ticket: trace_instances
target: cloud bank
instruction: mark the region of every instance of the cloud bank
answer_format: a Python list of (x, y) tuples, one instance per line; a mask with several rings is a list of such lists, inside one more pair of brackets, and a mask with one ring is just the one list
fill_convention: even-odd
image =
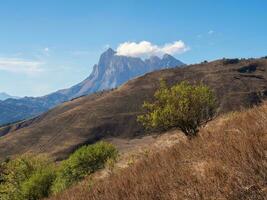
[(44, 70), (40, 67), (43, 63), (35, 61), (29, 61), (20, 59), (12, 58), (0, 58), (0, 70), (9, 72), (18, 73), (22, 73), (30, 75), (38, 73), (43, 71)]
[(175, 41), (171, 43), (167, 43), (162, 46), (155, 45), (148, 41), (142, 41), (138, 43), (134, 42), (126, 42), (119, 44), (119, 45), (116, 50), (118, 55), (130, 56), (135, 57), (147, 57), (155, 55), (160, 56), (164, 54), (168, 54), (172, 55), (179, 54), (183, 53), (189, 50), (189, 48), (183, 41), (179, 40), (180, 41)]

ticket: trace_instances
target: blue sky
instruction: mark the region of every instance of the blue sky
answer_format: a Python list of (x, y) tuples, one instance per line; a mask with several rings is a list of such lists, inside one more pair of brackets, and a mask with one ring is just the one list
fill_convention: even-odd
[(116, 50), (119, 45), (129, 41), (138, 44), (142, 41), (147, 41), (151, 45), (161, 48), (166, 44), (170, 44), (180, 40), (187, 50), (173, 53), (175, 57), (187, 63), (195, 63), (205, 60), (212, 60), (224, 57), (259, 57), (267, 55), (267, 2), (263, 0), (238, 0), (232, 1), (228, 0), (220, 1), (204, 0), (200, 1), (186, 0), (182, 1), (160, 0), (123, 0), (119, 1), (57, 0), (38, 1), (34, 0), (0, 0), (0, 92), (5, 92), (18, 96), (37, 96), (46, 94), (56, 90), (68, 87), (81, 81), (90, 74), (93, 64), (97, 63), (100, 54), (109, 46)]

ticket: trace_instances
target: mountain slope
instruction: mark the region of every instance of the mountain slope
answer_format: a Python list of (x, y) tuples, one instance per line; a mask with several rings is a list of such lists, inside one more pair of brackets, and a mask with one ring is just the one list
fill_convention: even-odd
[(190, 67), (169, 69), (153, 72), (134, 79), (114, 90), (95, 94), (83, 97), (67, 102), (32, 120), (4, 127), (0, 129), (0, 134), (5, 135), (0, 140), (0, 158), (10, 155), (27, 152), (47, 153), (57, 159), (62, 159), (79, 146), (86, 143), (91, 143), (106, 137), (132, 137), (141, 136), (145, 134), (141, 127), (136, 121), (136, 115), (141, 112), (141, 106), (144, 100), (150, 100), (153, 96), (154, 91), (158, 87), (160, 78), (166, 79), (169, 84), (177, 83), (183, 80), (187, 80), (191, 82), (202, 82), (210, 86), (215, 92), (218, 100), (220, 113), (235, 110), (257, 104), (267, 97), (267, 59), (251, 59), (232, 62), (231, 60), (222, 60), (190, 66)]
[(116, 87), (133, 78), (155, 70), (184, 65), (183, 63), (171, 56), (166, 54), (162, 59), (155, 57), (148, 59), (144, 61), (140, 58), (136, 58), (123, 56), (117, 56), (115, 51), (109, 49), (100, 56), (99, 64), (95, 65), (91, 74), (89, 77), (80, 83), (70, 88), (58, 91), (42, 97), (32, 98), (34, 97), (27, 97), (19, 99), (9, 99), (4, 101), (0, 101), (0, 113), (3, 113), (0, 117), (0, 125), (32, 117), (44, 112), (61, 103), (72, 99), (81, 96), (93, 93), (97, 91), (105, 90)]
[[(128, 154), (128, 160), (131, 159), (132, 164), (123, 166), (120, 162), (128, 162), (120, 159), (112, 171), (103, 170), (102, 174), (96, 174), (71, 188), (53, 197), (48, 200), (62, 200), (69, 199), (82, 200), (86, 199), (99, 200), (110, 200), (125, 199), (129, 200), (144, 199), (148, 200), (152, 199), (171, 200), (190, 199), (253, 200), (266, 200), (267, 194), (267, 184), (266, 180), (267, 172), (267, 158), (266, 154), (267, 148), (267, 101), (261, 106), (257, 107), (232, 114), (226, 114), (210, 122), (204, 127), (200, 129), (199, 136), (189, 140), (182, 139), (176, 131), (176, 138), (168, 136), (169, 132), (163, 134), (156, 139), (164, 145), (160, 145), (146, 141), (147, 145), (140, 144), (135, 148), (135, 152)], [(173, 144), (166, 148), (170, 138)], [(87, 187), (89, 183), (92, 187)]]

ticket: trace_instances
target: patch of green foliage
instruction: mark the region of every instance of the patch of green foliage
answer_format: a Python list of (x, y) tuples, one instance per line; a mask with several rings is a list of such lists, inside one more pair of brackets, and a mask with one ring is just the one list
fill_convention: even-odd
[(57, 172), (57, 177), (54, 184), (52, 189), (54, 193), (58, 193), (71, 185), (85, 177), (85, 176), (94, 172), (98, 169), (103, 168), (107, 160), (112, 159), (116, 159), (118, 153), (115, 147), (111, 144), (104, 142), (99, 142), (94, 145), (90, 145), (82, 147), (75, 152), (66, 160), (62, 162), (60, 167)]
[(111, 144), (104, 142), (100, 142), (95, 144), (82, 147), (73, 153), (68, 159), (63, 161), (57, 166), (47, 158), (43, 156), (23, 155), (11, 160), (8, 160), (0, 164), (0, 200), (35, 200), (47, 197), (52, 193), (60, 192), (91, 173), (105, 166), (107, 160), (112, 159), (116, 159), (118, 153), (115, 147)]
[(1, 200), (33, 200), (42, 198), (47, 197), (50, 193), (50, 189), (55, 177), (54, 166), (50, 160), (45, 157), (28, 155), (23, 155), (11, 160), (5, 162), (1, 164), (2, 171), (1, 172), (1, 178), (2, 178), (0, 186), (0, 190)]
[(171, 87), (168, 87), (165, 82), (161, 79), (160, 88), (154, 94), (155, 99), (153, 103), (144, 102), (143, 107), (146, 111), (146, 113), (142, 115), (138, 116), (137, 120), (142, 123), (145, 128), (154, 130), (165, 131), (174, 127), (179, 128), (188, 136), (192, 136), (197, 135), (198, 129), (201, 124), (206, 122), (214, 116), (216, 108), (216, 103), (215, 96), (212, 90), (208, 87), (202, 84), (197, 85), (193, 85), (185, 81), (182, 82)]

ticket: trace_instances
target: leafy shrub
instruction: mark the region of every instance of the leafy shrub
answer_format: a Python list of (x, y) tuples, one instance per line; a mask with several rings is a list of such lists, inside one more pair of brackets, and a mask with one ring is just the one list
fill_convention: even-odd
[(23, 155), (16, 158), (15, 159), (0, 163), (0, 200), (35, 200), (48, 197), (52, 190), (55, 192), (61, 191), (82, 178), (100, 168), (104, 167), (107, 160), (114, 160), (117, 156), (118, 152), (114, 146), (105, 142), (100, 142), (93, 145), (85, 146), (82, 147), (75, 152), (66, 160), (61, 162), (57, 169), (51, 161), (44, 157), (29, 155)]
[(61, 191), (83, 178), (87, 175), (94, 172), (96, 170), (104, 167), (105, 164), (108, 159), (115, 159), (118, 153), (115, 147), (111, 144), (104, 142), (100, 142), (93, 145), (84, 146), (79, 149), (72, 154), (68, 159), (62, 162), (59, 168), (57, 173), (57, 177), (55, 181), (52, 189), (55, 194)]
[(155, 101), (152, 103), (145, 102), (143, 106), (146, 110), (145, 114), (138, 116), (137, 120), (143, 124), (145, 128), (150, 129), (163, 130), (165, 131), (173, 127), (177, 127), (181, 129), (186, 135), (192, 136), (196, 134), (200, 125), (210, 119), (214, 115), (216, 106), (214, 93), (206, 86), (202, 84), (198, 85), (192, 85), (187, 82), (182, 82), (169, 88), (167, 86), (165, 82), (161, 80), (161, 85), (159, 89), (155, 94)]
[(8, 161), (4, 163), (2, 163), (3, 169), (1, 177), (2, 177), (2, 181), (0, 187), (1, 200), (33, 200), (48, 196), (50, 192), (50, 188), (54, 179), (54, 168), (51, 162), (47, 158), (34, 156), (30, 155), (24, 155), (12, 160)]
[(25, 199), (29, 200), (33, 200), (40, 199), (44, 197), (48, 197), (50, 193), (50, 189), (55, 177), (55, 172), (52, 170), (48, 168), (47, 169), (43, 169), (36, 172), (26, 181), (22, 184), (21, 189), (22, 195)]
[(0, 184), (4, 182), (4, 175), (6, 170), (6, 166), (7, 160), (3, 162), (0, 162)]

